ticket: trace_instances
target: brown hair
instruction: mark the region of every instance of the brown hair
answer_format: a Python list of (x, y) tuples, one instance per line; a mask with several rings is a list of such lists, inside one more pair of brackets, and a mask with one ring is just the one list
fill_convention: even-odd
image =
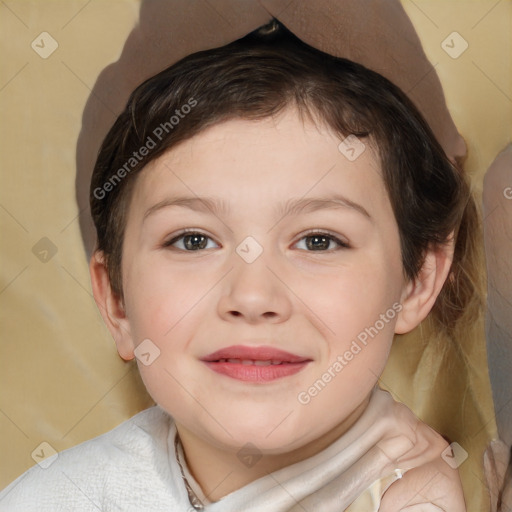
[(127, 212), (137, 174), (148, 163), (180, 142), (192, 137), (209, 126), (233, 118), (256, 120), (269, 117), (292, 105), (314, 122), (319, 120), (343, 137), (353, 134), (368, 141), (377, 148), (384, 180), (399, 229), (404, 275), (413, 280), (421, 268), (427, 249), (446, 243), (452, 231), (456, 236), (454, 259), (450, 275), (434, 307), (434, 316), (440, 326), (449, 329), (470, 305), (479, 302), (476, 281), (476, 239), (479, 227), (477, 210), (461, 167), (450, 162), (420, 113), (401, 90), (382, 76), (356, 63), (329, 55), (307, 45), (275, 20), (269, 24), (226, 46), (191, 54), (140, 85), (131, 95), (126, 106), (106, 136), (99, 152), (91, 181), (90, 206), (97, 233), (97, 249), (104, 253), (113, 291), (122, 297), (121, 259)]

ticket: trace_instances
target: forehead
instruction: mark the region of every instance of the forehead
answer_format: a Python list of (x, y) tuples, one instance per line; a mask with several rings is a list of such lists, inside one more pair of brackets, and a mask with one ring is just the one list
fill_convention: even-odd
[(347, 141), (322, 124), (315, 124), (307, 119), (302, 120), (296, 110), (290, 108), (283, 111), (277, 116), (257, 120), (233, 119), (212, 126), (172, 148), (146, 166), (138, 175), (133, 200), (135, 206), (149, 206), (165, 199), (170, 195), (209, 196), (241, 205), (260, 200), (260, 208), (272, 203), (280, 202), (289, 197), (298, 198), (307, 195), (319, 197), (336, 191), (357, 200), (384, 206), (388, 200), (381, 175), (379, 158), (368, 142), (352, 137)]

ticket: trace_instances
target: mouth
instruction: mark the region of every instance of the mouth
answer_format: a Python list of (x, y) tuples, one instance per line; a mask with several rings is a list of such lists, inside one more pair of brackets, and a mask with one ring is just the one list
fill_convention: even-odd
[(252, 347), (240, 345), (225, 348), (215, 352), (201, 359), (210, 369), (218, 373), (237, 380), (253, 382), (267, 382), (293, 375), (303, 370), (312, 359), (303, 357), (268, 346)]

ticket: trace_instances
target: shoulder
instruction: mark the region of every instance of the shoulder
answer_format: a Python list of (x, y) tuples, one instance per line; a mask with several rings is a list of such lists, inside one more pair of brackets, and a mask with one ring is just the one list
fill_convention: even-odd
[(466, 510), (462, 486), (458, 471), (450, 466), (441, 455), (449, 446), (442, 436), (425, 424), (418, 420), (416, 431), (417, 437), (417, 444), (411, 456), (406, 455), (399, 460), (400, 467), (408, 468), (403, 477), (392, 484), (385, 492), (382, 497), (379, 512), (391, 512), (415, 505), (436, 505), (435, 510), (440, 510), (452, 512), (465, 512)]
[(32, 511), (88, 510), (109, 509), (106, 503), (110, 498), (122, 501), (124, 495), (137, 488), (140, 479), (165, 470), (167, 459), (167, 439), (172, 420), (165, 412), (156, 406), (143, 411), (106, 433), (57, 454), (49, 464), (38, 464), (28, 470), (0, 493), (0, 510), (19, 511), (27, 512)]

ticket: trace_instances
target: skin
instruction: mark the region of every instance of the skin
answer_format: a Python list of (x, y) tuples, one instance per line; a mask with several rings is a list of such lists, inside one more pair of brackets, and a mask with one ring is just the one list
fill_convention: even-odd
[[(139, 362), (140, 373), (152, 398), (175, 419), (190, 470), (210, 500), (214, 501), (268, 473), (318, 453), (345, 432), (361, 415), (387, 359), (394, 333), (406, 333), (418, 325), (430, 311), (448, 273), (452, 255), (451, 245), (428, 253), (418, 279), (410, 282), (403, 277), (398, 229), (384, 185), (377, 157), (366, 140), (366, 150), (354, 161), (350, 161), (337, 149), (341, 139), (323, 126), (301, 121), (292, 107), (275, 117), (257, 121), (231, 120), (213, 126), (173, 148), (147, 166), (137, 178), (127, 220), (122, 261), (124, 302), (112, 293), (101, 252), (92, 256), (90, 268), (95, 298), (123, 359), (133, 359), (135, 347), (148, 338), (160, 349), (160, 356), (148, 367)], [(292, 376), (265, 383), (242, 382), (213, 372), (199, 359), (214, 351), (235, 344), (255, 346), (268, 345), (311, 359), (303, 370)], [(398, 302), (403, 308), (308, 404), (297, 400), (348, 348), (357, 335)], [(284, 214), (277, 209), (290, 198), (328, 197), (336, 192), (364, 209), (368, 215), (348, 205)], [(197, 211), (181, 206), (155, 207), (173, 196), (216, 197), (229, 208), (225, 211)], [(205, 250), (187, 251), (182, 238), (165, 247), (187, 227), (208, 236)], [(264, 251), (253, 263), (246, 263), (235, 250), (248, 235), (256, 239)], [(307, 230), (327, 231), (350, 247), (342, 247), (331, 238), (326, 248), (315, 249), (308, 245)], [(263, 458), (251, 468), (244, 467), (236, 454), (248, 441), (257, 446)], [(447, 444), (438, 436), (436, 449)], [(447, 480), (452, 483), (459, 479), (450, 473)]]

